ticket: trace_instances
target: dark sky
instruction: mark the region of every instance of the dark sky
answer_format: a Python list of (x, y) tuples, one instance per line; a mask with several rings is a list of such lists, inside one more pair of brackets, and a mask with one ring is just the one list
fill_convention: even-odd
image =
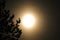
[[(10, 10), (11, 12), (11, 14), (15, 14), (17, 16), (16, 14), (18, 13), (16, 12), (19, 8), (17, 7), (19, 7), (25, 2), (29, 2), (35, 4), (33, 5), (37, 4), (40, 9), (40, 6), (42, 6), (42, 10), (44, 10), (43, 13), (44, 11), (45, 19), (44, 17), (45, 21), (47, 21), (45, 26), (46, 30), (45, 30), (43, 35), (41, 36), (39, 31), (41, 30), (38, 30), (39, 34), (33, 37), (28, 38), (27, 36), (27, 39), (23, 39), (26, 40), (41, 40), (39, 39), (44, 40), (55, 40), (53, 39), (57, 40), (58, 38), (57, 39), (58, 35), (57, 34), (58, 30), (57, 27), (58, 29), (57, 23), (57, 19), (58, 9), (58, 5), (57, 1), (49, 0), (27, 0), (29, 1), (25, 0), (5, 0), (7, 1), (6, 6), (6, 8)], [(38, 13), (38, 15), (39, 15), (39, 14)], [(38, 22), (38, 24), (39, 24), (39, 23)]]

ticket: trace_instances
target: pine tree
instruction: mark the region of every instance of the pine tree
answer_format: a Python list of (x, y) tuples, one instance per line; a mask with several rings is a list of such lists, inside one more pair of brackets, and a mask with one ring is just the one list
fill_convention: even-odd
[(17, 28), (20, 26), (18, 24), (21, 22), (20, 17), (17, 21), (16, 19), (16, 23), (15, 25), (13, 21), (14, 15), (10, 16), (10, 12), (9, 14), (10, 11), (5, 9), (5, 0), (0, 0), (0, 40), (18, 40), (20, 37), (22, 32), (21, 29)]

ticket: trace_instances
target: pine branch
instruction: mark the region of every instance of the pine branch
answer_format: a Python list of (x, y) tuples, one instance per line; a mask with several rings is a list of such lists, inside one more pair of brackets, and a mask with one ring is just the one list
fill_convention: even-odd
[(20, 17), (17, 21), (16, 19), (16, 23), (15, 25), (13, 21), (14, 15), (10, 16), (10, 11), (9, 10), (5, 10), (5, 2), (6, 4), (5, 0), (2, 0), (2, 3), (0, 0), (0, 40), (18, 40), (19, 39), (22, 32), (18, 27), (20, 26), (18, 24), (21, 22)]

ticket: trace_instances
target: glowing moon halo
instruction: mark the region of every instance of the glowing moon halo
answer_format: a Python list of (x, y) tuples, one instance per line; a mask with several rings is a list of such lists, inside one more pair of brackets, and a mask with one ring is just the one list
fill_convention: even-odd
[(23, 26), (27, 28), (31, 28), (33, 25), (35, 21), (34, 17), (32, 16), (34, 15), (28, 14), (27, 14), (23, 17), (22, 22)]

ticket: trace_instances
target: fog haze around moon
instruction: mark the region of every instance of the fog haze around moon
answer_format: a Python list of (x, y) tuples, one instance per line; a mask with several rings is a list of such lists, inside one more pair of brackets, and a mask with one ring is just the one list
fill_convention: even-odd
[[(55, 25), (54, 21), (55, 19), (54, 18), (56, 18), (56, 17), (54, 17), (55, 14), (54, 15), (52, 15), (53, 14), (52, 12), (53, 12), (53, 9), (54, 7), (51, 6), (52, 4), (50, 5), (49, 2), (46, 2), (46, 4), (43, 2), (42, 1), (37, 1), (37, 0), (36, 1), (23, 1), (22, 0), (20, 1), (20, 0), (14, 0), (12, 1), (12, 0), (9, 1), (7, 0), (9, 2), (7, 3), (7, 7), (11, 12), (10, 12), (11, 14), (15, 14), (15, 17), (14, 20), (18, 19), (20, 17), (21, 18), (21, 21), (23, 19), (24, 15), (26, 15), (27, 13), (33, 15), (34, 18), (35, 18), (35, 24), (32, 26), (33, 28), (30, 29), (29, 28), (26, 28), (22, 25), (22, 23), (20, 23), (20, 27), (22, 29), (22, 35), (21, 35), (21, 39), (24, 39), (24, 40), (40, 40), (40, 38), (42, 38), (44, 36), (48, 35), (48, 32), (51, 32), (52, 31), (53, 34), (53, 31), (52, 31), (55, 28), (53, 26)], [(44, 35), (45, 33), (46, 35)], [(53, 27), (53, 28), (52, 27)], [(51, 30), (52, 29), (52, 30)]]

